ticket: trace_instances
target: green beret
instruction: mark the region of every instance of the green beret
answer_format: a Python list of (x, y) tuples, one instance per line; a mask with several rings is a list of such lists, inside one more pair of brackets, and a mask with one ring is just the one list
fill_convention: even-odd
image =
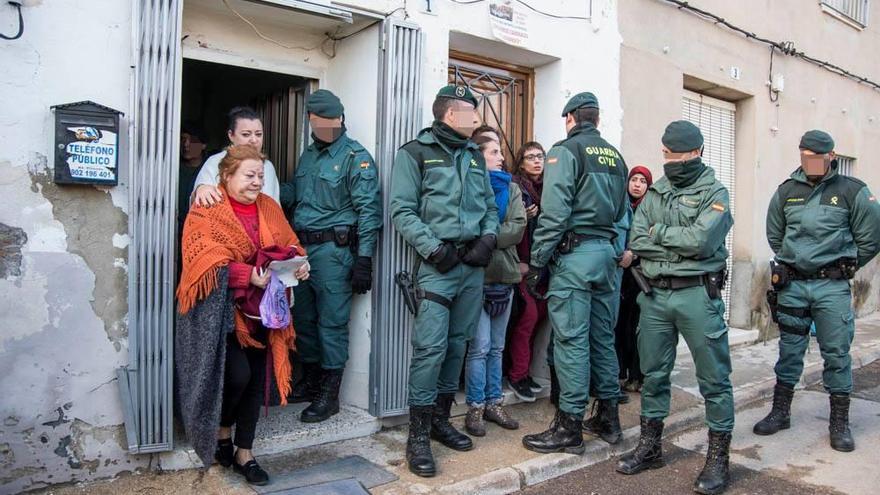
[(324, 118), (338, 118), (342, 116), (344, 112), (344, 107), (338, 97), (330, 91), (323, 89), (319, 89), (309, 96), (306, 103), (306, 111)]
[(691, 122), (683, 120), (679, 120), (671, 123), (667, 126), (662, 137), (661, 141), (664, 146), (672, 152), (680, 153), (692, 151), (701, 148), (704, 143), (704, 138), (699, 128)]
[(825, 154), (834, 150), (834, 142), (831, 136), (826, 132), (819, 130), (810, 130), (803, 135), (800, 141), (799, 148), (809, 150), (819, 154)]
[(562, 117), (564, 117), (578, 108), (599, 108), (598, 100), (595, 95), (589, 92), (582, 92), (570, 98), (566, 104), (562, 112)]
[(472, 104), (476, 108), (478, 105), (478, 101), (471, 91), (467, 86), (459, 85), (447, 85), (440, 89), (435, 98), (447, 98), (459, 100)]

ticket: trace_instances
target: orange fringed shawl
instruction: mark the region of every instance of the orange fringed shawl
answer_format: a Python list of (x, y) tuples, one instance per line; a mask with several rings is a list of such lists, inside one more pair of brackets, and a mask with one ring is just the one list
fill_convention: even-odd
[[(218, 270), (232, 261), (246, 262), (257, 250), (233, 211), (229, 201), (226, 200), (209, 208), (193, 205), (185, 221), (182, 239), (182, 270), (180, 282), (177, 289), (178, 311), (184, 315), (216, 288)], [(287, 220), (280, 206), (269, 196), (260, 193), (256, 201), (259, 220), (259, 238), (262, 246), (296, 246), (303, 255), (305, 252)], [(284, 329), (272, 329), (268, 331), (270, 349), (276, 382), (282, 405), (287, 403), (286, 398), (291, 390), (290, 380), (292, 369), (287, 350), (294, 348), (295, 331), (292, 324)], [(236, 336), (242, 347), (264, 348), (265, 346), (251, 337), (245, 319), (237, 307), (234, 312)], [(220, 189), (225, 198), (227, 194), (221, 185)]]

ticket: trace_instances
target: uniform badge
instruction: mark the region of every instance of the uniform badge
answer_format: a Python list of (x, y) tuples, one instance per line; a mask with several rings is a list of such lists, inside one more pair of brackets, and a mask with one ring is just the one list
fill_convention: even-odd
[(876, 202), (876, 197), (874, 196), (870, 196), (867, 201)]
[(558, 158), (556, 157), (550, 157), (552, 158), (548, 158), (546, 162), (548, 164), (554, 164), (558, 162)]
[(838, 205), (838, 198), (837, 196), (833, 196), (832, 198), (831, 196), (830, 203), (833, 205)]
[(333, 168), (334, 171), (339, 171), (340, 167), (339, 165), (334, 165)]
[(368, 161), (364, 161), (360, 163), (359, 167), (362, 169), (368, 169), (370, 165)]
[(466, 89), (462, 86), (457, 86), (455, 92), (456, 96), (460, 98), (464, 97), (466, 93)]
[(724, 205), (720, 203), (713, 203), (711, 206), (711, 208), (715, 210), (720, 212), (724, 212), (726, 209)]
[(479, 164), (473, 159), (471, 159), (470, 164), (471, 167), (474, 168), (478, 168), (479, 166)]

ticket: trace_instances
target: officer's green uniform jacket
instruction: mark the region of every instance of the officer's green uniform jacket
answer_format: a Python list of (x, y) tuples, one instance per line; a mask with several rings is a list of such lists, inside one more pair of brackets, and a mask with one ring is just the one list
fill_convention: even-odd
[[(531, 264), (537, 267), (544, 267), (552, 256), (566, 231), (612, 240), (618, 235), (614, 224), (625, 215), (627, 204), (626, 187), (628, 170), (619, 152), (602, 138), (597, 128), (592, 123), (583, 123), (570, 130), (567, 139), (555, 144), (548, 153), (543, 178), (542, 210), (532, 245)], [(581, 170), (581, 163), (585, 163), (586, 170)]]
[(301, 154), (293, 183), (282, 184), (281, 201), (285, 207), (294, 207), (293, 224), (295, 231), (323, 231), (340, 225), (357, 225), (359, 246), (357, 256), (373, 256), (379, 230), (382, 225), (382, 205), (378, 173), (372, 157), (359, 142), (344, 134), (327, 147), (321, 150), (314, 142)]
[(708, 166), (692, 185), (680, 189), (674, 188), (667, 177), (663, 177), (651, 186), (635, 214), (630, 235), (630, 249), (641, 258), (641, 268), (647, 277), (654, 278), (669, 276), (691, 276), (720, 271), (725, 268), (728, 252), (725, 245), (725, 237), (734, 223), (729, 206), (729, 194), (725, 187), (715, 179), (714, 169)]
[(778, 260), (806, 274), (813, 274), (823, 267), (845, 257), (857, 259), (859, 267), (864, 266), (880, 251), (880, 206), (864, 182), (851, 177), (839, 175), (835, 165), (815, 188), (809, 182), (803, 170), (799, 167), (777, 190), (772, 199), (767, 213), (766, 230), (768, 241)]
[(445, 241), (464, 243), (486, 234), (497, 234), (499, 224), (496, 204), (483, 157), (476, 145), (470, 142), (463, 148), (453, 151), (438, 141), (429, 128), (421, 131), (415, 141), (403, 146), (397, 153), (394, 163), (390, 196), (392, 222), (397, 230), (404, 238), (422, 257), (427, 258)]

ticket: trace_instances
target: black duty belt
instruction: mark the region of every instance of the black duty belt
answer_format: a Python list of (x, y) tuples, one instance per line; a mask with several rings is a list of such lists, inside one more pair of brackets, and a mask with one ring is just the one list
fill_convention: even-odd
[(356, 236), (355, 227), (351, 226), (342, 226), (319, 231), (308, 231), (302, 230), (295, 233), (302, 244), (309, 245), (320, 244), (328, 242), (334, 242), (338, 245), (343, 246), (351, 244)]
[(822, 268), (818, 271), (812, 274), (808, 274), (800, 272), (788, 266), (789, 274), (789, 278), (792, 280), (806, 280), (829, 279), (836, 280), (847, 279), (846, 275), (842, 269), (838, 267), (830, 267)]
[(664, 277), (652, 278), (646, 279), (649, 285), (656, 288), (676, 290), (699, 286), (704, 286), (709, 284), (709, 275), (698, 275), (696, 276), (674, 277)]

